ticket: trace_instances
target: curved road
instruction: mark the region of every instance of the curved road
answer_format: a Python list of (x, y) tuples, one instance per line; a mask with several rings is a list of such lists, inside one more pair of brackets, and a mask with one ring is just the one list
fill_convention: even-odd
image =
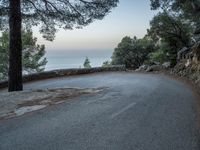
[(191, 90), (187, 88), (184, 84), (161, 75), (140, 74), (126, 73), (109, 73), (103, 73), (52, 79), (25, 84), (26, 89), (50, 88), (61, 87), (79, 87), (83, 88), (98, 87), (106, 87), (106, 90), (97, 94), (81, 96), (70, 100), (65, 103), (53, 106), (12, 119), (0, 121), (0, 150), (200, 150), (197, 126), (196, 105), (196, 101)]

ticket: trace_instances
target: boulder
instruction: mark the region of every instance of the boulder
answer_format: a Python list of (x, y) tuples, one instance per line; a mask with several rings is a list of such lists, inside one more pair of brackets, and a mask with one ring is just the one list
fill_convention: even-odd
[(137, 69), (134, 71), (146, 71), (147, 70), (149, 66), (147, 65), (143, 65), (141, 66)]
[(178, 62), (179, 61), (186, 58), (186, 54), (190, 52), (190, 49), (186, 47), (183, 48), (178, 52), (177, 57)]
[(153, 65), (161, 65), (161, 63), (156, 61), (155, 62), (154, 60)]
[(161, 65), (166, 69), (169, 69), (171, 67), (171, 63), (169, 62), (165, 62)]
[(159, 71), (163, 70), (164, 69), (162, 65), (151, 65), (153, 66), (149, 66), (146, 71), (146, 72)]

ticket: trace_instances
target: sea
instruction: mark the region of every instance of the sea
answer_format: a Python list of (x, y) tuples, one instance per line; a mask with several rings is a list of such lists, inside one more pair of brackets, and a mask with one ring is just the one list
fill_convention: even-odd
[(58, 50), (54, 50), (48, 51), (47, 49), (46, 56), (48, 62), (45, 68), (46, 71), (60, 69), (79, 68), (83, 68), (83, 64), (87, 56), (89, 58), (91, 66), (94, 67), (98, 67), (102, 66), (103, 62), (112, 60), (111, 59), (111, 55), (112, 57), (113, 50), (72, 50), (74, 51), (66, 50), (67, 51), (61, 50), (63, 51)]

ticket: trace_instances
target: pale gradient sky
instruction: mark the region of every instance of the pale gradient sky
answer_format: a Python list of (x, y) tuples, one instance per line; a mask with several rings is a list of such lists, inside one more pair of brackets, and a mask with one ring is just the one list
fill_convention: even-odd
[(129, 36), (134, 37), (132, 36), (143, 37), (146, 33), (146, 29), (149, 28), (149, 22), (156, 12), (150, 10), (150, 0), (120, 0), (118, 7), (114, 8), (109, 15), (106, 16), (103, 20), (99, 20), (94, 22), (88, 26), (84, 27), (83, 29), (65, 30), (60, 30), (56, 33), (56, 37), (53, 42), (49, 42), (43, 39), (36, 29), (34, 29), (34, 34), (38, 39), (38, 43), (45, 44), (47, 51), (56, 51), (79, 50), (113, 50), (121, 40), (125, 36)]

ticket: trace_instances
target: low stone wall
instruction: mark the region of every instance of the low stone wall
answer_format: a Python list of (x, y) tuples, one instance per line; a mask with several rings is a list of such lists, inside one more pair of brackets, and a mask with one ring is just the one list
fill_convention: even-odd
[[(52, 78), (66, 76), (76, 75), (87, 74), (101, 72), (118, 71), (124, 71), (126, 70), (125, 66), (114, 66), (110, 67), (101, 67), (82, 69), (63, 69), (48, 71), (43, 72), (39, 73), (36, 73), (32, 74), (23, 76), (23, 82), (35, 81), (40, 80)], [(0, 88), (6, 88), (8, 85), (8, 81), (1, 81), (0, 84)]]

